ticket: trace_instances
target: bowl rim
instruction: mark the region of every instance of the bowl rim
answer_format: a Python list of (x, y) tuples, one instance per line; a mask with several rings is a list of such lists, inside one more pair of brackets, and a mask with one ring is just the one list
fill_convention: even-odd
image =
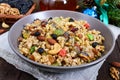
[[(26, 16), (22, 18), (16, 22), (14, 23), (16, 24), (13, 24), (9, 32), (8, 37), (8, 41), (12, 50), (20, 57), (26, 61), (31, 63), (40, 67), (52, 68), (57, 69), (70, 69), (81, 68), (91, 66), (100, 62), (104, 60), (110, 55), (114, 48), (115, 44), (115, 38), (112, 31), (107, 27), (108, 26), (102, 23), (104, 22), (101, 22), (101, 21), (97, 19), (82, 13), (74, 11), (64, 10), (48, 10), (46, 11), (36, 12)], [(21, 53), (16, 50), (15, 49), (13, 45), (12, 44), (10, 37), (11, 34), (12, 36), (11, 32), (12, 34), (12, 31), (17, 23), (18, 23), (22, 20), (32, 15), (34, 15), (38, 13), (42, 13), (47, 12), (45, 13), (50, 12), (63, 12), (61, 11), (66, 12), (71, 12), (75, 14), (86, 15), (86, 17), (90, 17), (99, 22), (105, 26), (106, 26), (106, 27), (111, 33), (113, 38), (113, 42), (112, 46), (108, 52), (109, 53), (107, 53), (103, 56), (94, 61), (93, 61), (89, 63), (79, 65), (75, 66), (69, 66), (71, 67), (65, 66), (54, 66), (42, 64), (39, 63), (31, 60), (22, 55)]]

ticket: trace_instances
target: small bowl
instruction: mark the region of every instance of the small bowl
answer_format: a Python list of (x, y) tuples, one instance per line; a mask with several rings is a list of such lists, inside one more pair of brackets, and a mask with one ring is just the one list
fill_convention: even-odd
[(36, 4), (34, 3), (28, 11), (27, 13), (18, 15), (12, 15), (0, 14), (0, 18), (1, 18), (0, 22), (6, 21), (4, 22), (8, 23), (14, 23), (21, 18), (22, 18), (30, 14), (35, 10)]
[[(27, 16), (23, 18), (22, 18), (15, 23), (11, 28), (9, 32), (8, 38), (9, 42), (10, 45), (13, 51), (20, 57), (29, 63), (30, 63), (37, 66), (38, 67), (42, 70), (53, 72), (57, 72), (58, 73), (74, 70), (85, 68), (91, 66), (93, 66), (98, 63), (105, 59), (109, 56), (113, 49), (115, 45), (115, 39), (112, 33), (106, 25), (105, 25), (100, 21), (99, 20), (84, 14), (78, 12), (63, 10), (48, 10), (50, 11), (46, 11), (34, 13)], [(48, 19), (50, 17), (58, 17), (60, 16), (67, 17), (71, 17), (75, 19), (76, 20), (80, 20), (80, 19), (88, 21), (88, 22), (91, 26), (91, 29), (94, 29), (99, 30), (104, 37), (105, 39), (104, 43), (105, 47), (105, 51), (100, 58), (92, 62), (76, 66), (67, 67), (59, 66), (50, 66), (38, 63), (31, 60), (22, 55), (19, 51), (18, 46), (18, 42), (17, 40), (20, 35), (21, 35), (21, 31), (23, 30), (23, 26), (27, 23), (31, 23), (34, 20), (38, 18), (41, 19)]]

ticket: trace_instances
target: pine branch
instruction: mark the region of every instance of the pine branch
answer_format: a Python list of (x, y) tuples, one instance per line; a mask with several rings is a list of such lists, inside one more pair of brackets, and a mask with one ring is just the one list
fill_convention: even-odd
[(108, 11), (109, 23), (114, 25), (120, 27), (120, 10), (118, 6), (120, 4), (120, 0), (109, 0), (106, 2), (110, 5), (109, 6), (107, 10)]

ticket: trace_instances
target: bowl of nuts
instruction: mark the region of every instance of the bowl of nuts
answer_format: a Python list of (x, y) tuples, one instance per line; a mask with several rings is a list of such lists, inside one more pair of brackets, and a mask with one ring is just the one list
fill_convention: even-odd
[(16, 0), (12, 1), (8, 0), (1, 0), (0, 3), (0, 18), (1, 18), (0, 22), (4, 22), (2, 21), (9, 23), (13, 23), (17, 21), (19, 19), (23, 17), (32, 13), (35, 8), (36, 4), (32, 2), (34, 1), (30, 0)]
[(34, 13), (18, 20), (12, 27), (9, 32), (9, 36), (8, 37), (9, 43), (13, 51), (20, 57), (26, 61), (39, 67), (43, 70), (53, 72), (64, 72), (72, 70), (81, 69), (86, 67), (93, 66), (103, 60), (107, 58), (107, 57), (112, 51), (115, 45), (115, 41), (114, 37), (112, 33), (109, 29), (108, 27), (98, 20), (94, 18), (84, 14), (78, 12), (63, 10), (47, 10), (49, 11), (45, 11)]

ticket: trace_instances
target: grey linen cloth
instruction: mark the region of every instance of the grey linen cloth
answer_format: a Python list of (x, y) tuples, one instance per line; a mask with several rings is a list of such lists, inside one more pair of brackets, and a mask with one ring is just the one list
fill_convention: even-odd
[[(95, 80), (97, 79), (98, 71), (103, 63), (104, 61), (104, 60), (97, 64), (86, 68), (84, 69), (78, 69), (80, 70), (64, 73), (58, 74), (54, 73), (44, 72), (39, 69), (39, 67), (37, 67), (23, 60), (14, 53), (10, 47), (8, 41), (8, 32), (5, 33), (1, 35), (0, 36), (0, 57), (1, 57), (7, 61), (9, 63), (13, 65), (18, 69), (28, 73), (32, 75), (39, 80)], [(117, 37), (120, 33), (120, 28), (114, 27), (116, 26), (109, 25), (108, 27), (111, 29), (115, 36), (116, 39)]]

